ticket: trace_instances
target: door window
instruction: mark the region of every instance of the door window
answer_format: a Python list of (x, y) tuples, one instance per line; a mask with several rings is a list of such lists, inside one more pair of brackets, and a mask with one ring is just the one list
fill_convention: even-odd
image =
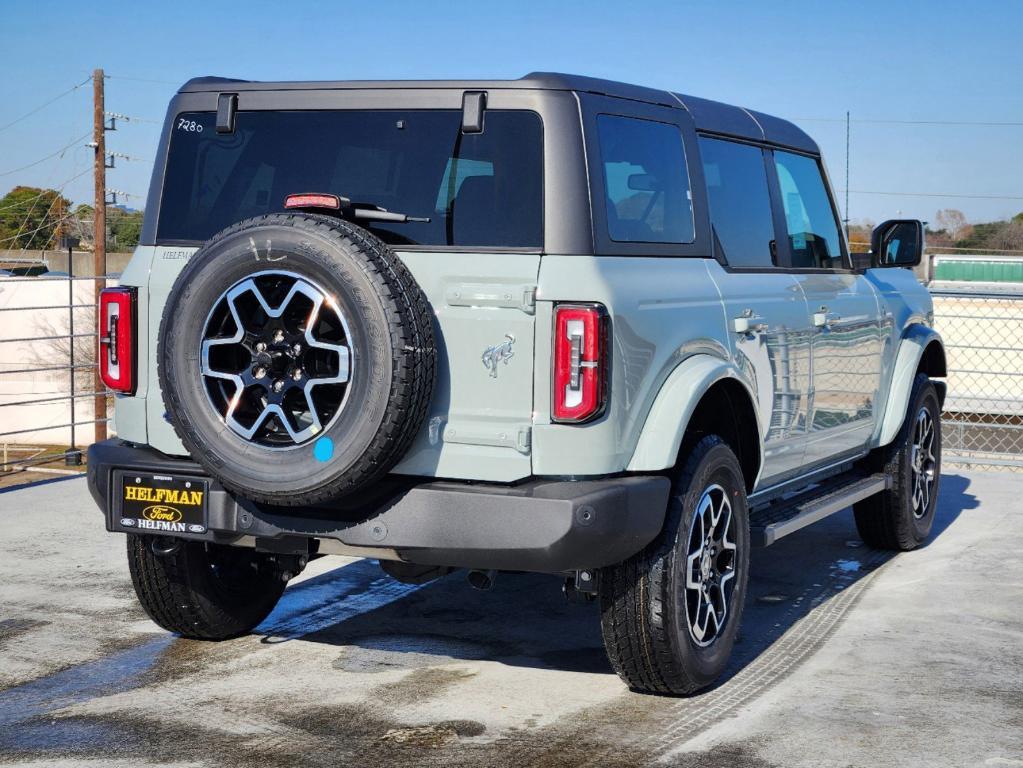
[(761, 268), (773, 266), (775, 235), (763, 151), (758, 147), (725, 140), (700, 137), (700, 149), (708, 194), (715, 248), (733, 268)]
[(774, 157), (785, 215), (792, 262), (791, 266), (797, 268), (818, 268), (833, 269), (845, 267), (838, 223), (817, 161), (811, 157), (775, 150)]
[(620, 242), (684, 243), (693, 242), (694, 230), (691, 191), (681, 132), (677, 126), (652, 121), (609, 115), (598, 115), (597, 122), (605, 186), (608, 232), (611, 239)]

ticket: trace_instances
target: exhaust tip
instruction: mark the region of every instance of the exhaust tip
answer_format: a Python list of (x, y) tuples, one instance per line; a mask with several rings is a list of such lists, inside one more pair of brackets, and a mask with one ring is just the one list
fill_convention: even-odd
[(472, 587), (480, 591), (489, 591), (493, 586), (496, 579), (497, 572), (494, 570), (470, 570), (467, 574), (467, 580)]

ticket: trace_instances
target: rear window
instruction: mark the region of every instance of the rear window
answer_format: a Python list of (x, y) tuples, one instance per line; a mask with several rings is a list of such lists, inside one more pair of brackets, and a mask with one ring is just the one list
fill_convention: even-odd
[(489, 110), (482, 134), (462, 134), (460, 110), (401, 111), (301, 111), (239, 112), (233, 134), (217, 134), (214, 113), (182, 113), (173, 122), (157, 235), (159, 242), (203, 242), (221, 229), (249, 217), (281, 211), (287, 194), (324, 191), (414, 217), (430, 217), (430, 223), (360, 222), (391, 245), (541, 248), (542, 244), (542, 123), (534, 112)]

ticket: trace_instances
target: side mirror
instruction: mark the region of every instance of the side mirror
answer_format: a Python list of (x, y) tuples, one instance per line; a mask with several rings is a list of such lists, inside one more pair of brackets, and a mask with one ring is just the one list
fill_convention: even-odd
[(871, 233), (871, 267), (896, 267), (911, 268), (917, 266), (921, 261), (924, 248), (924, 224), (918, 220), (888, 220), (877, 226)]
[(654, 192), (659, 191), (660, 187), (659, 180), (653, 174), (641, 173), (628, 175), (627, 182), (628, 189), (633, 191), (650, 192)]

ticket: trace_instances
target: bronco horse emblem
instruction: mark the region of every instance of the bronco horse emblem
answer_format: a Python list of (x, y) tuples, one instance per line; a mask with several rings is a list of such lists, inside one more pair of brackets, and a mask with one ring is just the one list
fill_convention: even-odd
[(488, 347), (483, 353), (481, 358), (484, 365), (489, 371), (492, 378), (497, 378), (498, 374), (498, 366), (503, 362), (506, 366), (510, 358), (514, 356), (513, 345), (515, 341), (515, 337), (510, 333), (505, 335), (507, 340), (500, 344)]

